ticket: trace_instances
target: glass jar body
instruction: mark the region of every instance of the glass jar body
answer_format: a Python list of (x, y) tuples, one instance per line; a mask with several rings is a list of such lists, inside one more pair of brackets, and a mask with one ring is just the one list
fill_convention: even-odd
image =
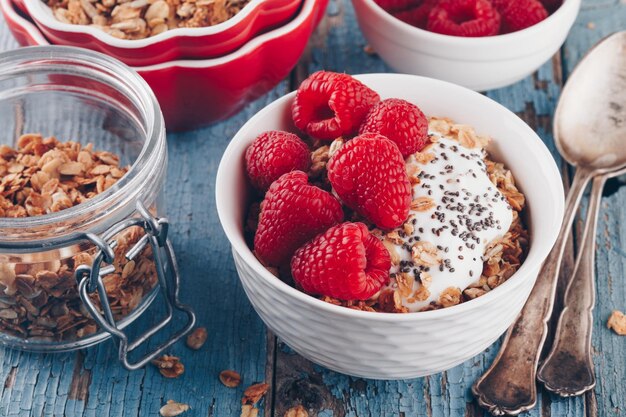
[[(107, 337), (98, 327), (81, 301), (78, 292), (76, 270), (82, 266), (91, 267), (99, 249), (92, 240), (121, 222), (137, 216), (137, 203), (145, 206), (153, 217), (164, 217), (164, 209), (162, 196), (167, 156), (162, 115), (151, 92), (140, 77), (118, 62), (98, 54), (71, 48), (46, 47), (25, 49), (0, 55), (0, 126), (4, 127), (0, 134), (0, 174), (0, 343), (22, 349), (43, 351), (68, 350), (93, 344)], [(154, 251), (149, 244), (130, 260), (125, 254), (146, 234), (143, 228), (134, 226), (123, 230), (107, 241), (112, 247), (114, 257), (101, 265), (104, 272), (101, 276), (115, 320), (123, 326), (133, 320), (153, 300), (158, 280), (154, 265)], [(72, 193), (79, 188), (88, 198), (59, 210), (54, 204), (64, 198), (75, 200)], [(30, 146), (30, 155), (9, 155), (7, 149), (26, 149)], [(60, 153), (55, 143), (75, 142), (65, 151)], [(96, 306), (101, 304), (95, 292), (91, 297)], [(67, 164), (81, 165), (75, 169), (63, 169)], [(91, 155), (90, 159), (80, 158), (85, 152)], [(29, 216), (29, 211), (38, 212), (38, 216)]]

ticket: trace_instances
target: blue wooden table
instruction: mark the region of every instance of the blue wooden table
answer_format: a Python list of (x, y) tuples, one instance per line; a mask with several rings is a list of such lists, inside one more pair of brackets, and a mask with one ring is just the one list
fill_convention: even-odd
[[(263, 405), (262, 415), (281, 417), (292, 406), (302, 403), (313, 417), (414, 417), (472, 417), (485, 415), (472, 399), (469, 387), (492, 361), (499, 347), (498, 342), (480, 355), (449, 371), (421, 379), (387, 382), (347, 377), (316, 366), (300, 357), (267, 332), (246, 298), (237, 278), (227, 241), (220, 228), (214, 204), (214, 180), (219, 160), (229, 140), (246, 120), (266, 104), (291, 90), (306, 74), (321, 68), (352, 73), (385, 72), (390, 70), (379, 58), (365, 53), (365, 44), (348, 0), (331, 0), (325, 19), (310, 42), (310, 46), (290, 79), (231, 119), (206, 129), (168, 136), (170, 161), (166, 194), (173, 241), (180, 261), (183, 279), (183, 299), (196, 309), (200, 324), (208, 328), (209, 340), (200, 351), (190, 351), (182, 343), (171, 350), (186, 366), (186, 372), (178, 379), (164, 379), (154, 367), (128, 373), (117, 363), (115, 346), (110, 342), (81, 352), (62, 354), (30, 354), (0, 348), (0, 416), (157, 416), (159, 408), (169, 399), (189, 404), (192, 408), (184, 416), (239, 417), (243, 387), (258, 381), (267, 381), (272, 387)], [(626, 416), (626, 338), (615, 335), (605, 327), (606, 319), (613, 309), (626, 310), (626, 189), (624, 181), (616, 178), (608, 184), (603, 201), (598, 233), (597, 273), (598, 278), (593, 347), (598, 383), (594, 391), (583, 397), (564, 399), (541, 391), (538, 406), (524, 416), (560, 417), (571, 416)], [(581, 14), (562, 50), (530, 77), (508, 88), (486, 92), (489, 96), (516, 112), (537, 131), (561, 163), (553, 145), (551, 130), (552, 115), (563, 84), (579, 59), (594, 43), (611, 32), (626, 28), (626, 0), (584, 0)], [(245, 382), (236, 390), (223, 386), (216, 376), (223, 369), (234, 369), (241, 373)], [(0, 19), (0, 51), (18, 47)], [(570, 246), (564, 275), (571, 269), (575, 237)], [(563, 163), (565, 181), (570, 175)]]

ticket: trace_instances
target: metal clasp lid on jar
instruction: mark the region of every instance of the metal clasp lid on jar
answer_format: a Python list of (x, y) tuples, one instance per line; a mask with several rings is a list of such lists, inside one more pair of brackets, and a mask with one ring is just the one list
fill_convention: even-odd
[[(168, 237), (169, 223), (167, 219), (154, 217), (140, 201), (136, 206), (139, 216), (124, 220), (114, 225), (101, 235), (85, 233), (82, 238), (91, 242), (98, 248), (92, 265), (79, 265), (75, 272), (80, 299), (95, 322), (117, 342), (119, 350), (119, 359), (124, 367), (129, 370), (139, 369), (161, 354), (188, 333), (196, 324), (196, 316), (190, 307), (179, 302), (179, 272), (174, 252)], [(140, 227), (146, 232), (125, 254), (126, 260), (131, 261), (149, 245), (152, 249), (159, 287), (165, 301), (166, 315), (164, 319), (131, 342), (115, 319), (102, 278), (114, 271), (114, 251), (117, 244), (115, 236), (126, 229), (136, 226)], [(175, 310), (185, 313), (187, 317), (185, 325), (174, 333), (164, 342), (135, 362), (129, 360), (129, 354), (142, 345), (172, 321)], [(96, 292), (98, 293), (103, 313), (101, 313), (90, 296)], [(103, 267), (103, 262), (109, 265)]]

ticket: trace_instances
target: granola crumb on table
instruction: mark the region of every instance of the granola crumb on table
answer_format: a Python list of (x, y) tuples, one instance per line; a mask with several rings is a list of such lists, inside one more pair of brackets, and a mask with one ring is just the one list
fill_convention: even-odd
[(198, 350), (202, 348), (206, 341), (208, 337), (208, 333), (206, 328), (202, 327), (198, 327), (186, 337), (186, 344), (190, 349), (194, 350)]
[(610, 316), (607, 322), (607, 327), (612, 330), (619, 335), (626, 336), (626, 315), (620, 311), (614, 310)]
[(259, 401), (264, 397), (269, 389), (269, 385), (265, 383), (258, 383), (250, 386), (245, 390), (242, 399), (241, 417), (254, 417), (258, 416), (259, 410), (256, 406)]
[(160, 415), (163, 417), (174, 417), (182, 414), (189, 410), (190, 410), (190, 406), (186, 404), (180, 403), (173, 400), (168, 400), (166, 404), (160, 409)]
[(184, 373), (185, 368), (183, 364), (178, 357), (170, 355), (162, 355), (162, 356), (151, 361), (151, 362), (159, 371), (164, 377), (169, 378), (176, 378), (180, 376)]
[(265, 396), (269, 389), (269, 384), (261, 382), (262, 383), (257, 383), (250, 386), (245, 390), (242, 400), (242, 404), (250, 404), (255, 405)]
[(240, 385), (242, 379), (240, 374), (233, 370), (222, 370), (219, 375), (220, 382), (225, 386), (230, 388), (234, 388)]
[[(54, 137), (45, 138), (39, 134), (26, 134), (19, 138), (15, 149), (5, 145), (0, 146), (0, 217), (16, 218), (37, 216), (57, 212), (82, 203), (108, 189), (127, 173), (128, 168), (119, 166), (119, 157), (111, 153), (94, 151), (92, 145), (83, 146), (75, 142), (60, 142)], [(74, 272), (79, 265), (91, 265), (95, 247), (82, 247), (71, 256), (34, 263), (8, 262), (0, 259), (0, 331), (22, 338), (55, 341), (80, 339), (96, 332), (97, 327), (80, 302)], [(151, 247), (147, 247), (131, 262), (123, 256), (144, 234), (140, 227), (132, 227), (116, 236), (114, 272), (102, 277), (115, 318), (119, 319), (129, 314), (156, 285), (157, 279)], [(98, 295), (93, 295), (92, 300), (99, 306)]]

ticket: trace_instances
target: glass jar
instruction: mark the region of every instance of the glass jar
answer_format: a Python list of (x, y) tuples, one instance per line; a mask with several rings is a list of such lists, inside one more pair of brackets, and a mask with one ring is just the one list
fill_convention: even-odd
[[(33, 351), (66, 351), (90, 346), (112, 336), (118, 341), (122, 364), (130, 370), (140, 367), (162, 352), (193, 327), (195, 320), (193, 312), (178, 301), (178, 275), (172, 248), (167, 238), (168, 222), (164, 219), (162, 194), (167, 161), (167, 150), (163, 117), (153, 93), (141, 77), (125, 65), (104, 55), (81, 49), (64, 47), (33, 47), (0, 54), (0, 154), (21, 146), (31, 146), (45, 158), (51, 143), (37, 136), (56, 137), (59, 142), (77, 141), (76, 149), (90, 149), (108, 152), (93, 159), (115, 164), (111, 157), (119, 156), (119, 168), (83, 167), (83, 172), (90, 168), (90, 177), (52, 166), (50, 175), (67, 183), (96, 188), (100, 193), (72, 207), (32, 217), (15, 218), (14, 206), (0, 212), (0, 343), (9, 347)], [(165, 343), (136, 362), (130, 363), (126, 355), (167, 324), (176, 309), (186, 312), (188, 319), (186, 325)], [(161, 290), (168, 311), (165, 320), (130, 343), (122, 330), (143, 312)], [(24, 178), (28, 168), (3, 165), (0, 158), (0, 200), (15, 191), (12, 187), (38, 188), (34, 177)]]

